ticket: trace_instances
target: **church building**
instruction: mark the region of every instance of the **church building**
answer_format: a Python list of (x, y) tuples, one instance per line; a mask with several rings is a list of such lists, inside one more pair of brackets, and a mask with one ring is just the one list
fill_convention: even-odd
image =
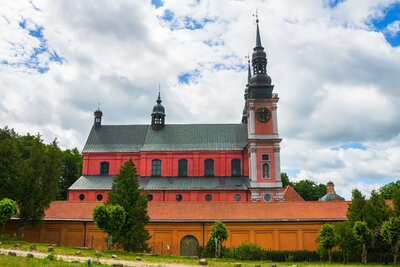
[[(269, 250), (317, 250), (316, 237), (321, 224), (346, 220), (348, 203), (335, 193), (333, 183), (328, 183), (327, 194), (319, 201), (306, 201), (290, 186), (283, 187), (281, 179), (280, 144), (281, 140), (278, 130), (278, 94), (274, 92), (271, 78), (267, 73), (267, 57), (261, 42), (259, 23), (257, 18), (255, 45), (251, 59), (248, 63), (248, 74), (244, 97), (245, 101), (241, 123), (233, 124), (168, 124), (167, 111), (162, 104), (160, 93), (152, 110), (149, 125), (102, 125), (103, 114), (100, 110), (94, 111), (94, 123), (82, 152), (83, 156), (82, 176), (70, 187), (67, 201), (56, 201), (51, 204), (40, 228), (28, 226), (24, 229), (25, 239), (32, 242), (54, 243), (69, 246), (87, 246), (99, 249), (105, 249), (104, 233), (95, 226), (92, 217), (93, 208), (105, 201), (112, 188), (113, 179), (124, 162), (132, 160), (136, 166), (140, 188), (147, 194), (150, 221), (147, 227), (151, 236), (149, 243), (153, 253), (196, 256), (210, 237), (210, 228), (217, 219), (226, 223), (229, 236), (224, 246), (233, 247), (249, 241)], [(6, 226), (6, 231), (14, 232), (17, 227), (16, 220)]]
[(82, 177), (69, 188), (69, 201), (105, 201), (112, 187), (113, 177), (125, 161), (132, 159), (137, 169), (140, 187), (147, 193), (148, 201), (177, 202), (270, 202), (299, 201), (303, 199), (289, 186), (283, 187), (281, 182), (280, 145), (281, 139), (278, 132), (277, 110), (278, 94), (274, 93), (271, 79), (267, 72), (267, 61), (266, 54), (262, 46), (258, 22), (257, 19), (256, 41), (250, 67), (250, 59), (248, 63), (248, 79), (244, 95), (245, 101), (242, 122), (237, 124), (167, 124), (166, 112), (159, 94), (152, 112), (150, 125), (102, 125), (103, 114), (100, 110), (94, 111), (94, 123), (83, 151), (83, 164)]

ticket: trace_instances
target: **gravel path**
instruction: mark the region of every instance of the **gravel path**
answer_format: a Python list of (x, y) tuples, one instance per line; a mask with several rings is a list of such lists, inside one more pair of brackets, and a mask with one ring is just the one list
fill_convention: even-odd
[[(161, 267), (171, 267), (198, 266), (196, 265), (189, 265), (169, 263), (159, 263), (157, 262), (149, 263), (137, 261), (133, 261), (114, 259), (110, 259), (100, 258), (100, 263), (109, 265), (118, 264), (123, 264), (123, 266), (150, 267), (154, 266)], [(25, 257), (29, 254), (31, 254), (36, 258), (43, 258), (47, 257), (49, 253), (45, 253), (32, 251), (28, 251), (13, 249), (4, 249), (0, 248), (0, 253), (6, 255), (10, 252), (15, 252), (17, 256), (21, 256)], [(57, 259), (69, 262), (74, 262), (72, 261), (81, 262), (87, 262), (88, 258), (80, 256), (62, 255), (57, 255)], [(96, 260), (95, 258), (91, 258), (92, 262)]]

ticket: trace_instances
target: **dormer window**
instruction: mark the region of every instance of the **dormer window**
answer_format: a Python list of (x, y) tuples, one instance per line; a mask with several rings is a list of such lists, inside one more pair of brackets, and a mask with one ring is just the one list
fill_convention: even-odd
[(109, 175), (109, 162), (103, 161), (105, 162), (101, 162), (100, 165), (100, 175)]

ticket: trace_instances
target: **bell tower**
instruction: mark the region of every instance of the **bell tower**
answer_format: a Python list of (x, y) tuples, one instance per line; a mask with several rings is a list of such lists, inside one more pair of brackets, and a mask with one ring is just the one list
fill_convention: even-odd
[(151, 126), (153, 130), (159, 130), (163, 128), (165, 124), (165, 118), (166, 114), (165, 113), (165, 109), (161, 104), (162, 101), (160, 95), (160, 88), (159, 90), (158, 97), (156, 103), (157, 103), (153, 108), (153, 110), (151, 114), (152, 119), (151, 120)]
[(277, 93), (272, 93), (274, 86), (270, 77), (267, 73), (267, 60), (265, 51), (261, 44), (261, 40), (259, 28), (259, 20), (256, 16), (256, 45), (253, 50), (251, 64), (252, 62), (252, 75), (249, 81), (246, 103), (248, 132), (248, 140), (249, 172), (251, 199), (253, 201), (279, 201), (283, 200), (280, 164), (280, 141), (277, 124), (277, 104), (279, 99)]

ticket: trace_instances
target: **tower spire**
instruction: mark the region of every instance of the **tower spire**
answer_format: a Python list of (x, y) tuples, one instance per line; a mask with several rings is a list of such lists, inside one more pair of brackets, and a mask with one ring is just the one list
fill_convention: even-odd
[(259, 18), (257, 12), (254, 16), (256, 17), (256, 44), (253, 50), (252, 57), (253, 76), (250, 78), (249, 87), (249, 98), (261, 98), (268, 99), (272, 98), (272, 93), (273, 87), (271, 78), (267, 74), (267, 60), (265, 51), (261, 44), (261, 41), (259, 25)]
[(152, 129), (157, 130), (159, 130), (163, 128), (165, 123), (165, 118), (166, 114), (165, 113), (165, 109), (161, 104), (162, 102), (160, 94), (160, 84), (159, 87), (158, 97), (156, 101), (157, 104), (153, 107), (153, 110), (151, 116), (152, 117), (151, 124)]
[(261, 39), (259, 29), (259, 22), (258, 13), (256, 9), (256, 15), (255, 13), (256, 21), (256, 29), (257, 27), (256, 34), (256, 48), (259, 48), (263, 50), (264, 49), (261, 44)]

